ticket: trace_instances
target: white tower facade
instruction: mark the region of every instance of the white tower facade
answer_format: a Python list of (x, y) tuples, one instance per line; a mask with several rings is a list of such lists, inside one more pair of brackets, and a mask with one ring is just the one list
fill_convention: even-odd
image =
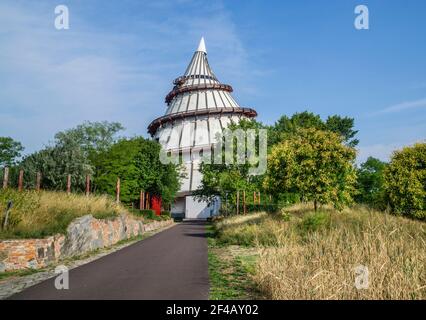
[(200, 202), (192, 196), (193, 191), (199, 187), (201, 182), (201, 174), (199, 170), (200, 160), (200, 150), (210, 150), (216, 140), (217, 133), (221, 133), (232, 121), (237, 122), (244, 118), (248, 119), (258, 116), (254, 109), (240, 107), (231, 94), (233, 90), (230, 85), (220, 83), (209, 66), (204, 39), (202, 37), (199, 45), (183, 75), (174, 80), (174, 86), (165, 99), (167, 106), (165, 115), (154, 120), (148, 127), (148, 131), (154, 139), (158, 140), (165, 149), (176, 154), (181, 153), (185, 175), (181, 188), (171, 210), (172, 216), (190, 219), (204, 219), (219, 213), (220, 198), (212, 203)]

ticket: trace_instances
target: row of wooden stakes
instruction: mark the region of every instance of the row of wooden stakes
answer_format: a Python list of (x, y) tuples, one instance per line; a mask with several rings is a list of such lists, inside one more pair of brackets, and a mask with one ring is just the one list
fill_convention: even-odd
[[(139, 209), (141, 210), (150, 209), (150, 194), (141, 190), (140, 194)], [(9, 182), (9, 168), (5, 166), (4, 170), (3, 181), (3, 189), (7, 189)], [(24, 173), (22, 169), (19, 171), (18, 182), (18, 191), (23, 191)], [(91, 176), (86, 174), (85, 192), (86, 196), (90, 194), (91, 180)], [(41, 173), (37, 171), (36, 177), (35, 191), (41, 191)], [(116, 187), (116, 202), (120, 202), (120, 178), (117, 178)], [(68, 194), (71, 193), (71, 174), (68, 174), (67, 178), (66, 191)]]
[[(261, 195), (260, 191), (253, 191), (253, 204), (256, 205), (261, 205)], [(245, 214), (247, 213), (246, 196), (246, 190), (242, 191), (242, 197), (243, 213)], [(240, 192), (238, 189), (236, 196), (236, 213), (239, 214), (240, 212)], [(269, 197), (269, 201), (272, 201), (272, 198), (270, 194)]]

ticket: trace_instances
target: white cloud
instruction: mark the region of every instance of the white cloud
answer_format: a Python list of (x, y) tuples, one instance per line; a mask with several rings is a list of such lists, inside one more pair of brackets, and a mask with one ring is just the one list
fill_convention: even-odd
[(422, 99), (420, 99), (411, 101), (407, 101), (390, 106), (379, 111), (373, 114), (376, 115), (381, 114), (398, 112), (416, 108), (425, 108), (426, 106), (426, 98)]
[(366, 161), (368, 157), (372, 157), (377, 158), (383, 161), (389, 161), (394, 151), (399, 150), (406, 146), (414, 145), (417, 142), (426, 142), (423, 140), (418, 140), (411, 143), (402, 143), (380, 144), (375, 144), (362, 146), (362, 145), (358, 147), (357, 159), (357, 163), (361, 163)]

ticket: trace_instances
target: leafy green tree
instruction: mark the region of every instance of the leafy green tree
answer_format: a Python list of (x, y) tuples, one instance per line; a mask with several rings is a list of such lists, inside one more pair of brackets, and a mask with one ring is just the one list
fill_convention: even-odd
[(413, 146), (407, 147), (393, 153), (390, 163), (384, 170), (384, 185), (389, 202), (391, 207), (395, 213), (404, 215), (415, 218), (426, 219), (426, 143), (417, 143)]
[(65, 144), (69, 142), (79, 145), (87, 157), (91, 160), (95, 159), (99, 153), (106, 151), (111, 145), (117, 141), (117, 133), (125, 129), (119, 122), (109, 122), (105, 121), (101, 122), (91, 122), (87, 121), (73, 128), (59, 132), (55, 136), (55, 143), (60, 144)]
[(372, 206), (377, 208), (384, 209), (385, 205), (384, 195), (383, 178), (383, 171), (386, 166), (386, 163), (370, 156), (360, 167), (357, 171), (357, 190), (358, 192), (355, 198), (357, 202), (362, 203), (368, 204)]
[(25, 177), (24, 181), (27, 188), (33, 188), (35, 184), (37, 171), (42, 174), (42, 186), (44, 189), (57, 190), (65, 190), (68, 173), (71, 177), (72, 187), (74, 191), (83, 191), (85, 188), (85, 183), (86, 175), (93, 175), (93, 169), (92, 165), (83, 151), (79, 144), (71, 140), (58, 142), (55, 146), (49, 146), (39, 151), (25, 157), (18, 166), (14, 170), (16, 175), (17, 169), (23, 169)]
[(19, 169), (24, 169), (24, 182), (26, 187), (30, 188), (34, 187), (37, 172), (42, 173), (42, 185), (44, 189), (59, 190), (65, 190), (68, 174), (71, 174), (71, 184), (74, 191), (83, 191), (85, 188), (86, 175), (95, 175), (94, 166), (99, 154), (107, 150), (116, 140), (116, 134), (124, 128), (121, 124), (114, 122), (110, 123), (105, 121), (103, 122), (86, 122), (71, 129), (59, 132), (55, 135), (55, 139), (52, 144), (39, 151), (24, 157), (20, 164), (11, 170), (11, 177), (12, 184), (16, 184)]
[(264, 183), (267, 190), (273, 194), (279, 194), (286, 192), (299, 194), (302, 200), (313, 201), (315, 210), (317, 210), (317, 204), (332, 204), (339, 209), (352, 202), (352, 196), (356, 179), (354, 164), (356, 153), (354, 149), (344, 144), (342, 136), (333, 132), (311, 128), (297, 130), (296, 134), (290, 136), (285, 140), (273, 147), (268, 159), (268, 174)]
[(359, 140), (354, 138), (359, 131), (353, 130), (354, 124), (354, 119), (347, 117), (342, 117), (335, 115), (328, 117), (325, 123), (325, 127), (326, 129), (339, 134), (343, 137), (343, 141), (349, 145), (349, 146), (353, 147), (358, 146)]
[(21, 156), (21, 153), (24, 149), (21, 143), (12, 139), (11, 137), (0, 137), (0, 167), (10, 166), (14, 164), (16, 159)]
[(97, 192), (115, 194), (115, 189), (118, 176), (121, 182), (121, 201), (129, 203), (139, 199), (140, 191), (143, 190), (153, 195), (157, 195), (161, 196), (164, 203), (171, 203), (180, 187), (180, 178), (176, 166), (172, 164), (165, 165), (161, 163), (159, 158), (160, 146), (156, 141), (147, 140), (141, 137), (127, 139), (121, 139), (107, 150), (99, 154), (97, 161), (95, 162), (96, 168), (95, 184)]
[[(194, 193), (195, 197), (201, 200), (211, 201), (218, 196), (224, 201), (228, 200), (233, 203), (235, 203), (237, 191), (245, 191), (249, 194), (254, 191), (262, 190), (262, 183), (264, 175), (256, 175), (250, 174), (250, 168), (257, 166), (249, 163), (246, 152), (244, 161), (241, 165), (237, 161), (237, 140), (232, 140), (234, 147), (232, 151), (223, 149), (222, 160), (221, 164), (217, 164), (212, 161), (209, 163), (201, 163), (200, 170), (202, 174), (202, 179), (200, 187)], [(256, 137), (255, 150), (250, 150), (258, 155), (259, 149), (259, 129), (265, 128), (262, 124), (254, 120), (242, 120), (237, 123), (232, 122), (228, 127), (231, 131), (224, 132), (224, 136), (231, 134), (240, 129), (245, 132), (251, 129), (256, 133)], [(225, 158), (230, 157), (234, 160), (230, 163), (226, 163)], [(226, 153), (233, 152), (232, 156)], [(227, 139), (231, 140), (230, 135)]]
[(328, 117), (326, 121), (323, 121), (320, 116), (308, 111), (294, 114), (290, 117), (283, 115), (273, 126), (269, 127), (269, 145), (272, 146), (280, 142), (284, 139), (286, 139), (291, 135), (296, 133), (300, 128), (315, 128), (319, 130), (328, 130), (339, 134), (343, 137), (343, 141), (350, 146), (353, 147), (357, 145), (359, 141), (354, 138), (358, 131), (353, 130), (354, 123), (354, 119), (346, 117), (341, 117), (336, 115)]

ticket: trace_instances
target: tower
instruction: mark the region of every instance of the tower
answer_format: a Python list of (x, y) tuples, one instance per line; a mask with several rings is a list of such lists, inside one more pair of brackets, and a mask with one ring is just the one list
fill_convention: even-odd
[(230, 85), (220, 83), (211, 69), (207, 59), (207, 53), (204, 38), (201, 38), (199, 45), (192, 58), (184, 74), (173, 81), (174, 87), (167, 95), (165, 99), (167, 106), (165, 115), (154, 120), (148, 127), (148, 132), (155, 139), (168, 151), (181, 154), (186, 175), (184, 179), (176, 200), (172, 207), (172, 216), (188, 218), (206, 218), (218, 213), (220, 202), (220, 198), (212, 203), (200, 202), (192, 197), (192, 192), (197, 189), (201, 182), (201, 174), (199, 170), (200, 158), (200, 150), (210, 150), (215, 141), (217, 133), (221, 133), (232, 121), (237, 122), (242, 118), (253, 118), (258, 115), (254, 109), (240, 107), (231, 94), (233, 90)]

